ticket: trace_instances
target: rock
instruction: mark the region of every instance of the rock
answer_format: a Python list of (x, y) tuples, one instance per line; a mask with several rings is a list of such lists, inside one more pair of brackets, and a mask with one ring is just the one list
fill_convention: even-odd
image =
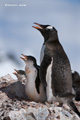
[(36, 120), (45, 120), (49, 114), (48, 108), (45, 106), (44, 107), (40, 107), (35, 109), (36, 108), (28, 107), (27, 112), (28, 113), (33, 113), (36, 118)]
[(9, 116), (7, 117), (6, 117), (2, 120), (11, 120)]
[(35, 120), (37, 119), (33, 118), (32, 114), (27, 114), (26, 110), (22, 109), (18, 110), (20, 111), (11, 111), (9, 114), (10, 119), (13, 120)]
[(3, 103), (8, 100), (9, 100), (8, 96), (4, 93), (0, 91), (0, 108), (2, 104)]
[(8, 116), (3, 119), (5, 120), (36, 120), (33, 115), (34, 114), (27, 114), (25, 110), (23, 109), (22, 109), (18, 111), (11, 111)]
[(4, 82), (3, 81), (7, 83), (13, 83), (15, 80), (8, 74), (0, 78), (0, 82)]
[(7, 75), (6, 75), (0, 78), (0, 91), (1, 89), (1, 88), (5, 88), (6, 87), (15, 81), (9, 74)]

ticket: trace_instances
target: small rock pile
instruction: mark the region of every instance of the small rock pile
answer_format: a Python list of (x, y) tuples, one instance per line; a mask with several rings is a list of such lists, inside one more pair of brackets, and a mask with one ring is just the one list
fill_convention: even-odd
[[(0, 78), (0, 120), (80, 120), (80, 118), (71, 110), (70, 109), (67, 105), (62, 106), (64, 107), (60, 107), (59, 108), (58, 103), (56, 103), (50, 104), (46, 102), (45, 104), (41, 103), (31, 102), (27, 100), (27, 96), (25, 95), (24, 84), (23, 84), (19, 81), (14, 80), (10, 75), (6, 75), (6, 76)], [(80, 102), (76, 102), (75, 100), (75, 103), (79, 110), (80, 112)]]

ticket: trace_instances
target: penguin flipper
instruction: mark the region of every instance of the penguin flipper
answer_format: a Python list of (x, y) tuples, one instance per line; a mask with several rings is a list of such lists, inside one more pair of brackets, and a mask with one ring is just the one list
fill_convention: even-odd
[(68, 102), (71, 109), (80, 117), (80, 113), (75, 105), (73, 101), (69, 100)]
[(40, 89), (39, 89), (41, 81), (40, 82), (39, 73), (39, 65), (37, 68), (38, 74), (37, 72), (37, 77), (35, 83), (35, 84), (38, 94), (40, 94)]
[(47, 83), (46, 80), (46, 75), (47, 69), (50, 63), (51, 59), (51, 57), (49, 55), (45, 54), (41, 63), (40, 68), (40, 72), (39, 73), (40, 79), (44, 87), (44, 90), (46, 90)]

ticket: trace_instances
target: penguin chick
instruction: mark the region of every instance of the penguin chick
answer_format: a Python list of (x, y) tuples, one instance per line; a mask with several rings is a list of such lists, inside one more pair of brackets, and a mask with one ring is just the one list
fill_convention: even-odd
[(28, 98), (30, 101), (43, 102), (46, 100), (46, 94), (45, 94), (43, 86), (39, 78), (39, 66), (37, 64), (36, 59), (32, 56), (27, 56), (22, 54), (23, 57), (19, 57), (23, 59), (26, 65), (25, 67), (25, 71), (27, 78), (27, 82), (25, 86), (26, 96), (27, 94)]
[(21, 70), (17, 70), (15, 69), (14, 68), (15, 72), (13, 72), (14, 76), (15, 74), (19, 81), (21, 81), (24, 85), (27, 80), (25, 71)]
[[(40, 31), (40, 32), (44, 38), (44, 42), (42, 48), (44, 50), (40, 50), (42, 51), (42, 54), (40, 58), (41, 58), (40, 71), (40, 79), (43, 84), (44, 88), (46, 91), (47, 97), (47, 101), (51, 103), (51, 102), (56, 101), (66, 102), (65, 101), (65, 99), (67, 99), (67, 103), (69, 103), (70, 106), (71, 105), (73, 104), (70, 104), (72, 102), (68, 102), (70, 101), (70, 99), (68, 99), (69, 95), (67, 97), (67, 94), (72, 94), (72, 79), (71, 68), (69, 60), (60, 42), (59, 41), (57, 31), (55, 28), (50, 25), (43, 25), (36, 23), (35, 24), (39, 26), (32, 26), (35, 28)], [(76, 105), (75, 108), (72, 109), (78, 114), (79, 117), (80, 115), (80, 113), (76, 111)], [(63, 98), (64, 100), (61, 99)], [(75, 106), (71, 106), (73, 107)]]
[(76, 98), (75, 99), (76, 101), (80, 101), (80, 76), (78, 72), (76, 71), (75, 70), (72, 74), (72, 85), (76, 93)]

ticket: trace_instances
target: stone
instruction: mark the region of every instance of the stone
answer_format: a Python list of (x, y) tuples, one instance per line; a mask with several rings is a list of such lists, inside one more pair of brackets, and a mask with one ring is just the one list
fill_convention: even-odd
[(2, 120), (11, 120), (9, 116), (7, 117), (6, 117)]
[(10, 84), (14, 82), (15, 80), (8, 74), (0, 78), (0, 82), (3, 82), (10, 83)]

